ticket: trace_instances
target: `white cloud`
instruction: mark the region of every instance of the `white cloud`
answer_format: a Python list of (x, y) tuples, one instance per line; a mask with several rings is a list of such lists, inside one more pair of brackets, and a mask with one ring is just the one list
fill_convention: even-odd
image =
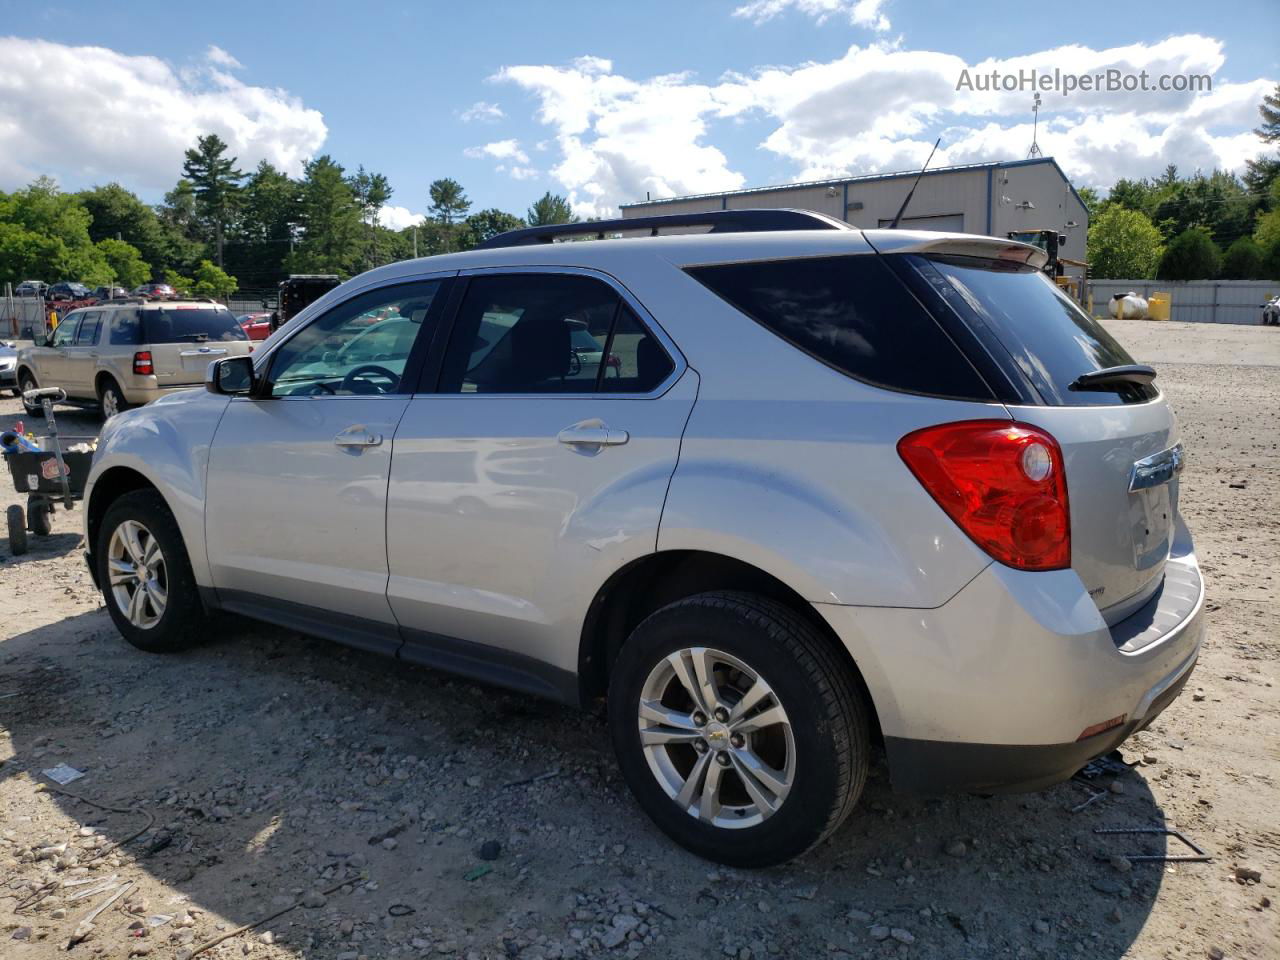
[(733, 10), (733, 16), (748, 19), (758, 25), (769, 21), (791, 9), (815, 19), (818, 24), (822, 24), (835, 15), (844, 15), (852, 24), (881, 32), (888, 31), (892, 25), (883, 12), (886, 0), (751, 0)]
[(566, 65), (506, 66), (493, 79), (518, 85), (537, 99), (536, 118), (549, 129), (560, 158), (551, 171), (579, 212), (605, 216), (620, 202), (739, 188), (746, 180), (713, 141), (712, 123), (729, 120), (767, 125), (757, 145), (790, 166), (794, 180), (911, 169), (922, 164), (939, 134), (944, 140), (933, 164), (1022, 159), (1031, 143), (1031, 91), (956, 89), (962, 72), (1015, 74), (1033, 68), (1041, 72), (1148, 74), (1152, 84), (1162, 75), (1202, 74), (1212, 78), (1212, 91), (1043, 92), (1038, 141), (1078, 184), (1109, 186), (1116, 178), (1158, 175), (1169, 162), (1184, 170), (1220, 168), (1238, 170), (1263, 147), (1250, 133), (1261, 97), (1275, 86), (1275, 78), (1227, 81), (1220, 76), (1225, 60), (1220, 41), (1197, 34), (1103, 49), (1071, 45), (1015, 57), (972, 64), (950, 53), (905, 49), (899, 42), (854, 46), (835, 60), (765, 68), (704, 83), (685, 73), (636, 79), (614, 73), (609, 61), (586, 56)]
[(525, 164), (529, 163), (529, 157), (520, 147), (519, 141), (514, 139), (506, 139), (464, 149), (464, 155), (473, 159), (491, 158), (501, 160), (510, 160), (520, 164)]
[(506, 116), (499, 104), (482, 101), (478, 101), (460, 113), (460, 119), (465, 122), (484, 122), (488, 123), (495, 122)]
[(379, 209), (379, 221), (381, 225), (393, 230), (400, 230), (423, 222), (425, 215), (420, 213), (415, 213), (404, 207), (391, 205), (385, 205)]
[[(0, 37), (0, 187), (13, 188), (43, 173), (83, 182), (117, 179), (137, 189), (169, 189), (180, 174), (183, 153), (201, 134), (219, 133), (245, 170), (264, 158), (291, 174), (300, 174), (305, 159), (316, 153), (328, 134), (322, 115), (282, 89), (247, 85), (225, 71), (205, 66), (179, 71), (158, 57), (125, 55), (103, 47), (74, 47), (42, 40)], [(128, 131), (143, 131), (141, 139)]]
[(239, 69), (243, 66), (233, 55), (216, 45), (210, 45), (206, 52), (206, 58), (210, 63), (230, 69)]

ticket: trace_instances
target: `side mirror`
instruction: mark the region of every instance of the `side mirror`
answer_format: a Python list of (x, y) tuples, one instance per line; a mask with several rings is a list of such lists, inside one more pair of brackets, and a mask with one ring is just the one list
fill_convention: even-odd
[(254, 370), (252, 358), (248, 356), (232, 356), (211, 362), (206, 375), (205, 388), (211, 393), (232, 396), (249, 394), (254, 387)]
[(45, 347), (48, 343), (48, 336), (46, 332), (41, 331), (33, 333), (33, 342), (36, 347)]

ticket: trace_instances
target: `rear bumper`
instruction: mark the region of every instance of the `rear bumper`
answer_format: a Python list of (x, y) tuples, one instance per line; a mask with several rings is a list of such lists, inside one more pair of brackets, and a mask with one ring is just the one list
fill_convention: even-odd
[[(1106, 752), (1148, 724), (1177, 697), (1195, 665), (1204, 635), (1204, 588), (1188, 534), (1181, 524), (1163, 587), (1143, 608), (1109, 629), (1078, 577), (1071, 570), (1029, 574), (993, 564), (941, 608), (922, 610), (815, 605), (845, 643), (865, 678), (884, 735), (893, 785), (914, 792), (969, 791), (991, 793), (1039, 789), (1069, 777), (1087, 761)], [(1104, 732), (1083, 736), (1091, 728), (1106, 724)]]
[(135, 381), (121, 384), (121, 389), (127, 403), (134, 406), (145, 405), (162, 397), (179, 391), (196, 389), (200, 387), (201, 383), (193, 383), (170, 386), (160, 386), (153, 384), (140, 384)]
[(895, 788), (909, 793), (930, 794), (947, 792), (1008, 793), (1036, 791), (1066, 780), (1090, 761), (1113, 750), (1131, 735), (1149, 725), (1182, 691), (1193, 671), (1199, 649), (1186, 665), (1151, 691), (1152, 699), (1143, 716), (1114, 729), (1076, 742), (1045, 745), (1009, 745), (917, 740), (893, 737), (884, 738)]

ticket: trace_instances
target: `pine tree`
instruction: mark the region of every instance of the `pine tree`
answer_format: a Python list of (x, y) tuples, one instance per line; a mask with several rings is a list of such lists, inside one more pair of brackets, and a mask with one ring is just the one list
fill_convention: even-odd
[(218, 266), (223, 264), (224, 233), (239, 200), (240, 183), (246, 175), (235, 167), (236, 157), (225, 157), (228, 146), (216, 133), (198, 138), (196, 147), (185, 152), (183, 173), (194, 189), (199, 211), (203, 219), (213, 227)]

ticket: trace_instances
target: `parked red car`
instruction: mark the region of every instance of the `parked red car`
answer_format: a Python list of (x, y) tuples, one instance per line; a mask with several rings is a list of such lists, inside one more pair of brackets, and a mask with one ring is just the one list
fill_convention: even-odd
[(259, 341), (264, 340), (269, 336), (271, 331), (270, 322), (271, 312), (256, 312), (237, 316), (238, 321), (251, 341)]

